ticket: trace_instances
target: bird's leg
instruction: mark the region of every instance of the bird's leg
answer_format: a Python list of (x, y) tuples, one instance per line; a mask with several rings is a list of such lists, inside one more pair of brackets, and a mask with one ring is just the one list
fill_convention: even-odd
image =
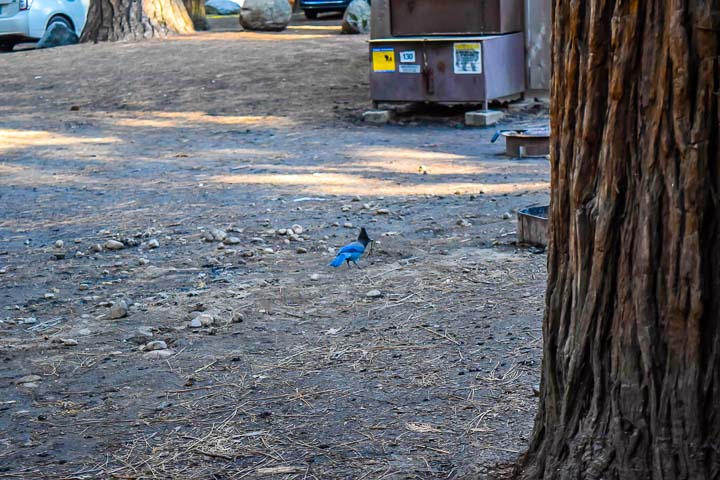
[(362, 269), (358, 264), (356, 261), (353, 262), (357, 268), (358, 269), (362, 270)]
[(348, 268), (349, 270), (351, 267), (350, 261), (349, 259), (347, 260), (346, 261)]

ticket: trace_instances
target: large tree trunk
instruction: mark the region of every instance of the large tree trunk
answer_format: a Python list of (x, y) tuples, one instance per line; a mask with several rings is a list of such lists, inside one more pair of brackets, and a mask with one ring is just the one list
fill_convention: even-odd
[(548, 286), (544, 324), (544, 352), (540, 406), (529, 450), (520, 463), (524, 479), (720, 479), (720, 155), (718, 150), (720, 134), (719, 0), (555, 0), (553, 21), (552, 138), (552, 188)]
[(193, 25), (196, 30), (209, 30), (210, 28), (206, 17), (205, 0), (183, 0), (186, 8), (192, 21)]
[(194, 27), (182, 0), (91, 0), (86, 24), (81, 37), (82, 42), (133, 40), (156, 37), (164, 37), (171, 34), (182, 33), (193, 33)]

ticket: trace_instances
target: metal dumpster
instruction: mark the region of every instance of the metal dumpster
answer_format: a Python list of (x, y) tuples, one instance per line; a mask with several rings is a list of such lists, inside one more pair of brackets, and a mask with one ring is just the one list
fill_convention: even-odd
[(523, 93), (525, 89), (525, 44), (523, 30), (524, 14), (523, 0), (374, 0), (372, 4), (373, 28), (370, 45), (371, 76), (371, 97), (374, 102), (402, 102), (461, 103), (486, 104), (490, 100)]
[(374, 101), (393, 102), (405, 102), (409, 101), (447, 103), (481, 102), (524, 92), (525, 86), (524, 63), (524, 38), (522, 33), (508, 35), (449, 37), (440, 36), (426, 37), (411, 37), (370, 40), (372, 62), (371, 75), (371, 96)]

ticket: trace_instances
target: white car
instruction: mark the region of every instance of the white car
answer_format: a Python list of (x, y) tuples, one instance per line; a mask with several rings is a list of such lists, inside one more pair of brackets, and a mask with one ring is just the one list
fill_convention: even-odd
[(42, 37), (48, 27), (55, 22), (61, 22), (80, 35), (84, 27), (90, 0), (0, 0), (0, 51), (11, 51), (17, 43), (36, 41)]

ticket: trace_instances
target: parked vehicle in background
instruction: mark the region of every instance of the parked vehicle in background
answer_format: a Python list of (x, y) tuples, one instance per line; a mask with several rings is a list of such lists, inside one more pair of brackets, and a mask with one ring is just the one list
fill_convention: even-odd
[(319, 13), (326, 12), (344, 12), (351, 0), (299, 0), (299, 5), (308, 19), (316, 19)]
[(85, 23), (90, 0), (0, 0), (0, 51), (11, 51), (17, 43), (36, 41), (42, 37), (46, 30), (54, 23), (60, 22), (80, 35)]

